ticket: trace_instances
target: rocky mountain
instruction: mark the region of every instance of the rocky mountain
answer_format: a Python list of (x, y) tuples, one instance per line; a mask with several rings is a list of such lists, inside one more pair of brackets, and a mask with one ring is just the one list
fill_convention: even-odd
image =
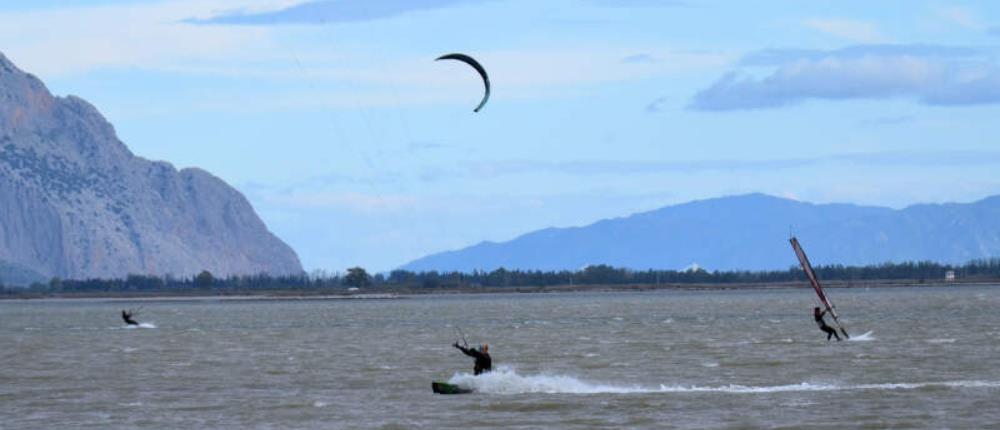
[(133, 274), (189, 276), (206, 269), (218, 276), (267, 272), (273, 274), (301, 273), (302, 269), (295, 252), (267, 229), (243, 195), (215, 176), (196, 168), (178, 170), (164, 162), (150, 161), (134, 155), (117, 137), (114, 129), (94, 107), (79, 97), (54, 97), (39, 79), (21, 71), (0, 53), (0, 282), (13, 283), (26, 279), (55, 277), (72, 278), (117, 277)]
[(893, 262), (930, 260), (947, 263), (964, 263), (972, 259), (1000, 256), (1000, 195), (969, 204), (920, 204), (899, 210), (844, 204), (812, 204), (758, 194), (752, 194), (691, 202), (616, 219), (603, 220), (583, 227), (543, 229), (502, 243), (485, 242), (464, 249), (430, 255), (401, 267), (410, 270), (491, 270), (499, 267), (543, 270), (578, 269), (591, 264), (606, 264), (637, 269), (682, 269), (696, 264), (709, 270), (732, 270), (785, 269), (798, 263), (787, 242), (790, 233), (796, 234), (814, 264), (860, 265)]

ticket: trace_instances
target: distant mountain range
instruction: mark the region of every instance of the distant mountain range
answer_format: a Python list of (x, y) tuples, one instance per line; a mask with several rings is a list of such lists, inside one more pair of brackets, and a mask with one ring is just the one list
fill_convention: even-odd
[(760, 194), (750, 194), (690, 202), (620, 218), (604, 220), (582, 227), (542, 229), (502, 243), (485, 242), (462, 249), (430, 255), (404, 265), (402, 269), (421, 271), (461, 271), (506, 269), (573, 270), (597, 263), (637, 269), (682, 269), (695, 265), (711, 270), (742, 270), (785, 269), (798, 263), (787, 241), (790, 233), (797, 235), (814, 265), (832, 264), (855, 265), (928, 260), (945, 263), (963, 263), (973, 259), (1000, 256), (1000, 195), (967, 204), (920, 204), (901, 209), (843, 204), (812, 204)]
[(0, 53), (0, 283), (17, 284), (52, 278), (98, 278), (123, 277), (129, 274), (191, 276), (205, 269), (216, 275), (271, 273), (277, 275), (303, 272), (294, 250), (268, 231), (244, 196), (211, 173), (195, 168), (177, 170), (168, 163), (151, 161), (135, 156), (117, 137), (114, 129), (93, 106), (76, 96), (54, 97), (39, 79), (22, 71)]

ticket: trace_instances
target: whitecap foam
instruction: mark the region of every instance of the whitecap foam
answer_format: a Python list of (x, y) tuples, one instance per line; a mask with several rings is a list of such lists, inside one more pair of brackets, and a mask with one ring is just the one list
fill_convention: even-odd
[(862, 341), (860, 342), (868, 341), (872, 341), (877, 340), (877, 338), (873, 336), (873, 331), (869, 331), (865, 333), (860, 335), (853, 336), (848, 339), (850, 341)]
[(953, 338), (936, 338), (934, 339), (929, 339), (925, 340), (925, 342), (933, 344), (938, 344), (953, 343), (957, 340)]
[(850, 384), (841, 385), (833, 384), (804, 383), (768, 386), (750, 386), (733, 384), (724, 386), (683, 386), (677, 385), (671, 386), (661, 385), (658, 392), (675, 393), (697, 393), (710, 392), (742, 394), (800, 392), (835, 391), (876, 390), (907, 390), (938, 387), (943, 388), (1000, 388), (1000, 381), (943, 381), (941, 382), (892, 383)]
[(566, 394), (630, 393), (640, 393), (649, 391), (637, 386), (631, 387), (589, 383), (570, 376), (542, 374), (522, 376), (509, 366), (501, 366), (494, 371), (476, 376), (466, 373), (455, 374), (448, 382), (464, 388), (469, 388), (479, 393), (500, 394), (546, 393), (551, 394), (561, 393)]
[(798, 384), (794, 384), (770, 386), (750, 386), (734, 384), (719, 386), (705, 386), (661, 385), (656, 392), (673, 393), (704, 393), (708, 392), (742, 394), (767, 393), (790, 392), (817, 391), (831, 391), (835, 389), (836, 385), (821, 384), (802, 383)]
[(870, 383), (866, 384), (838, 384), (805, 382), (793, 384), (755, 386), (735, 384), (712, 386), (686, 385), (670, 385), (662, 384), (657, 388), (634, 385), (615, 385), (585, 381), (571, 376), (550, 374), (520, 375), (510, 366), (502, 366), (492, 372), (476, 376), (466, 373), (456, 373), (448, 382), (479, 393), (492, 394), (523, 394), (534, 393), (557, 394), (632, 394), (655, 393), (700, 393), (755, 394), (806, 392), (880, 390), (907, 390), (931, 388), (1000, 388), (1000, 381), (975, 381), (905, 382)]
[(137, 325), (127, 325), (123, 328), (128, 329), (150, 329), (157, 328), (156, 324), (145, 322)]

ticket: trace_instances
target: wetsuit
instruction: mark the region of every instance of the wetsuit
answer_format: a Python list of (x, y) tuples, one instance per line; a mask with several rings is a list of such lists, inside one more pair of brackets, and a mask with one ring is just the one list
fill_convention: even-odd
[(460, 350), (466, 355), (475, 358), (474, 371), (474, 375), (478, 375), (482, 373), (489, 372), (492, 370), (492, 360), (489, 353), (480, 351), (475, 349), (467, 348), (461, 346), (456, 343), (454, 346)]
[(827, 325), (823, 317), (827, 311), (820, 312), (816, 311), (814, 314), (814, 318), (821, 331), (827, 333), (827, 340), (829, 341), (832, 337), (836, 337), (837, 341), (841, 341), (840, 337), (834, 329)]
[(132, 313), (128, 312), (127, 312), (123, 310), (122, 313), (122, 317), (126, 324), (131, 325), (139, 325), (136, 321), (132, 319)]

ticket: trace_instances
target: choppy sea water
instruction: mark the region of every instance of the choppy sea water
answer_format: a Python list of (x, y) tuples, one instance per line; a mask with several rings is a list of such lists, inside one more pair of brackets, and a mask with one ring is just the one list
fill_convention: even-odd
[[(1000, 287), (834, 289), (830, 291), (854, 340), (828, 343), (812, 321), (813, 294), (807, 289), (752, 291), (666, 291), (638, 293), (423, 296), (396, 300), (178, 301), (115, 302), (70, 300), (0, 302), (0, 428), (315, 428), (319, 429), (502, 428), (529, 429), (672, 428), (991, 428), (1000, 424)], [(460, 326), (472, 344), (489, 342), (497, 371), (478, 377), (471, 376), (472, 361), (450, 346)], [(474, 394), (446, 396), (431, 394), (431, 380), (448, 381), (476, 389)], [(142, 328), (125, 328), (118, 315), (121, 308), (139, 308)]]

